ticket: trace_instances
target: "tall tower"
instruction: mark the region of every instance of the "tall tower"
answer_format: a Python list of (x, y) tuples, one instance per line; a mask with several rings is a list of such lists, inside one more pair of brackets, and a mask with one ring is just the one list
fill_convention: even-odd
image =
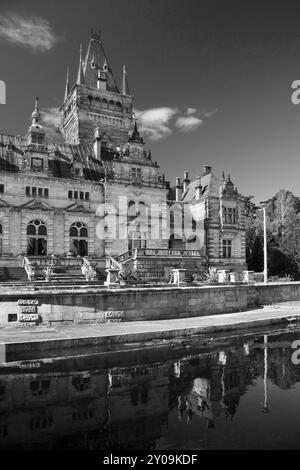
[(76, 81), (73, 86), (69, 88), (69, 76), (66, 84), (64, 101), (61, 107), (61, 131), (67, 143), (93, 145), (96, 139), (101, 141), (101, 145), (113, 148), (121, 146), (128, 141), (128, 132), (132, 124), (133, 109), (132, 111), (133, 97), (129, 91), (125, 66), (123, 67), (122, 88), (120, 92), (102, 44), (101, 33), (92, 31), (89, 45), (84, 59), (81, 46), (78, 71)]

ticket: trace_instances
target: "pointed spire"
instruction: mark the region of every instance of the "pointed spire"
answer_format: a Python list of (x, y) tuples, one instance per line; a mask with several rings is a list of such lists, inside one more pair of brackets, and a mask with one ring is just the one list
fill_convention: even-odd
[(31, 142), (31, 136), (38, 133), (40, 136), (44, 136), (45, 132), (43, 127), (41, 123), (41, 114), (39, 110), (39, 99), (37, 96), (35, 100), (35, 105), (34, 109), (32, 113), (32, 120), (31, 124), (29, 128), (29, 134), (30, 144)]
[(40, 119), (40, 114), (38, 104), (39, 99), (40, 98), (36, 97), (35, 102), (35, 107), (33, 112), (32, 113), (32, 124), (38, 124)]
[(152, 158), (151, 150), (149, 148), (148, 155), (148, 160), (151, 160)]
[(139, 142), (143, 144), (143, 139), (140, 135), (137, 126), (137, 121), (135, 118), (134, 130), (131, 132), (129, 137), (129, 141)]
[(222, 175), (222, 179), (225, 180), (225, 172), (223, 170)]
[(131, 94), (130, 93), (128, 83), (126, 68), (125, 64), (123, 67), (122, 88), (122, 94), (123, 96)]
[(91, 30), (91, 38), (92, 40), (96, 40), (100, 42), (101, 42), (101, 30), (95, 31), (92, 29)]
[(79, 66), (77, 78), (77, 82), (75, 82), (79, 85), (84, 84), (84, 76), (83, 72), (82, 57), (82, 44), (80, 44), (80, 53)]
[(67, 97), (68, 98), (70, 90), (69, 77), (69, 68), (68, 66), (67, 71), (66, 84), (65, 89), (64, 100), (66, 101)]

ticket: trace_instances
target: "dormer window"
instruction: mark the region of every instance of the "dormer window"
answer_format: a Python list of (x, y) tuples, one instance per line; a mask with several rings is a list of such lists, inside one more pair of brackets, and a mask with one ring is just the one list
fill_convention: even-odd
[(94, 57), (91, 62), (91, 68), (94, 69), (96, 68), (96, 63), (95, 65)]

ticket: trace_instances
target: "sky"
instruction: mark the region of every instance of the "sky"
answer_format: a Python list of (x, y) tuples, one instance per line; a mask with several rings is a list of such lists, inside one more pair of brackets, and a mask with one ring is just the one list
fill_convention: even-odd
[(300, 5), (298, 1), (242, 0), (64, 0), (48, 2), (33, 0), (0, 0), (0, 80), (5, 81), (7, 90), (6, 104), (0, 104), (0, 132), (24, 135), (29, 125), (35, 97), (38, 96), (47, 126), (53, 124), (64, 93), (66, 70), (70, 66), (71, 79), (75, 80), (78, 64), (80, 42), (86, 49), (90, 36), (90, 29), (101, 30), (104, 47), (115, 76), (121, 85), (122, 64), (126, 64), (130, 89), (135, 98), (136, 113), (147, 144), (166, 177), (172, 183), (187, 170), (193, 179), (202, 173), (203, 165), (211, 165), (215, 174), (221, 176), (223, 170), (228, 173), (241, 194), (253, 195), (256, 202), (272, 197), (279, 189), (289, 189), (300, 197), (300, 106), (291, 103), (292, 82), (300, 79), (300, 32), (299, 21)]

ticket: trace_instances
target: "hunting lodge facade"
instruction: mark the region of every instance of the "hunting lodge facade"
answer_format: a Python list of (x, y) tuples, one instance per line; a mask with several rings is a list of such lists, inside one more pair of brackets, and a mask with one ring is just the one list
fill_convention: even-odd
[[(143, 256), (172, 258), (173, 265), (176, 259), (195, 259), (197, 266), (226, 266), (232, 269), (245, 269), (245, 242), (244, 199), (233, 185), (230, 176), (219, 178), (213, 174), (211, 167), (206, 166), (198, 178), (191, 180), (187, 171), (183, 179), (177, 178), (175, 187), (171, 187), (160, 172), (158, 163), (152, 160), (151, 152), (146, 146), (133, 113), (133, 97), (129, 90), (126, 70), (124, 66), (121, 88), (117, 84), (102, 45), (100, 33), (93, 32), (84, 58), (81, 49), (77, 77), (74, 84), (70, 84), (68, 75), (66, 81), (64, 99), (61, 109), (60, 132), (63, 138), (63, 144), (48, 140), (41, 117), (37, 99), (35, 105), (27, 135), (23, 137), (0, 134), (0, 262), (2, 266), (17, 259), (20, 254), (41, 258), (54, 254), (63, 258), (88, 256), (92, 259), (102, 260), (109, 256), (119, 258), (135, 249)], [(126, 205), (124, 218), (120, 210), (120, 202)], [(182, 226), (189, 226), (186, 234)]]

